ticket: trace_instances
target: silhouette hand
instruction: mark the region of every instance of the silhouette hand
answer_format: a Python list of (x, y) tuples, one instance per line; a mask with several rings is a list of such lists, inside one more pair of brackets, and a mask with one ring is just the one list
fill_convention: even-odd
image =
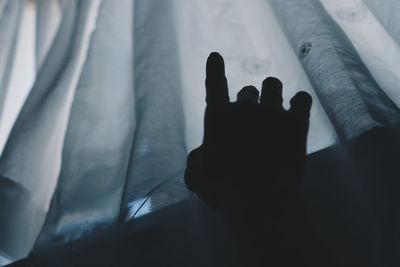
[(253, 86), (246, 86), (238, 93), (236, 102), (229, 102), (227, 82), (225, 75), (223, 58), (217, 53), (211, 53), (207, 61), (206, 72), (206, 99), (207, 105), (205, 113), (204, 137), (203, 144), (189, 154), (185, 176), (186, 185), (210, 206), (219, 210), (229, 217), (235, 214), (252, 213), (256, 210), (266, 210), (274, 215), (289, 207), (293, 200), (297, 199), (297, 194), (303, 173), (306, 151), (306, 140), (309, 122), (309, 113), (312, 101), (310, 95), (304, 92), (297, 93), (291, 100), (291, 107), (287, 112), (282, 106), (282, 84), (278, 79), (269, 77), (263, 81), (260, 102), (258, 90)]

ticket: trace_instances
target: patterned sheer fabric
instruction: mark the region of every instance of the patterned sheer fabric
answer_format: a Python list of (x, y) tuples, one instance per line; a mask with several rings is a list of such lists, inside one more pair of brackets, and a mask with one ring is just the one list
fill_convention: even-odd
[[(48, 1), (0, 0), (0, 124), (3, 136), (8, 136), (0, 161), (0, 190), (4, 196), (0, 213), (0, 237), (0, 252), (13, 260), (26, 256), (32, 248), (52, 243), (61, 244), (87, 236), (103, 229), (119, 227), (139, 216), (183, 200), (191, 196), (182, 182), (187, 152), (201, 143), (205, 103), (204, 80), (205, 59), (210, 51), (218, 51), (225, 57), (231, 102), (242, 87), (248, 84), (258, 86), (266, 76), (278, 76), (284, 84), (284, 106), (296, 91), (305, 90), (314, 98), (308, 144), (309, 154), (334, 146), (343, 145), (339, 158), (343, 161), (350, 159), (356, 166), (360, 156), (348, 147), (362, 139), (359, 151), (369, 149), (368, 142), (378, 142), (376, 138), (368, 139), (368, 134), (377, 129), (388, 129), (391, 137), (396, 138), (399, 119), (400, 49), (398, 1), (356, 0), (251, 0), (146, 1), (130, 0), (70, 0)], [(17, 118), (13, 121), (6, 104), (14, 102), (8, 81), (16, 55), (17, 34), (27, 29), (18, 25), (23, 19), (23, 8), (35, 9), (35, 38), (32, 42), (35, 61), (35, 80)], [(361, 175), (355, 175), (357, 182), (346, 184), (343, 177), (337, 177), (344, 188), (355, 188)], [(372, 226), (366, 227), (372, 234), (371, 245), (381, 233)], [(310, 178), (304, 188), (315, 187), (319, 183)], [(374, 260), (386, 253), (376, 252)], [(373, 247), (363, 250), (377, 252)], [(391, 229), (398, 229), (394, 222)]]
[[(400, 119), (398, 107), (384, 94), (363, 63), (344, 33), (326, 12), (319, 1), (299, 1), (295, 3), (290, 1), (271, 1), (274, 10), (295, 51), (297, 51), (304, 67), (313, 85), (339, 136), (345, 139), (350, 139), (358, 136), (362, 133), (375, 127), (379, 126), (396, 124)], [(344, 14), (340, 13), (342, 17), (347, 18)]]

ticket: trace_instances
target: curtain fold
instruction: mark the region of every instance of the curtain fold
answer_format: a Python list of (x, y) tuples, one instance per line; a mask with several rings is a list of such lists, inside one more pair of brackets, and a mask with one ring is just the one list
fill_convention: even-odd
[[(400, 5), (395, 0), (381, 1), (313, 0), (255, 0), (248, 2), (237, 0), (160, 1), (112, 0), (36, 0), (36, 81), (14, 125), (0, 160), (0, 252), (16, 259), (26, 256), (31, 249), (66, 243), (93, 235), (103, 230), (118, 230), (137, 217), (185, 199), (191, 195), (183, 181), (187, 153), (202, 142), (204, 109), (204, 66), (207, 55), (212, 51), (219, 51), (225, 57), (231, 102), (236, 100), (236, 94), (244, 85), (253, 84), (258, 87), (266, 76), (276, 76), (284, 82), (284, 106), (288, 107), (290, 97), (300, 90), (308, 91), (313, 97), (308, 147), (309, 156), (316, 164), (306, 177), (303, 192), (314, 219), (339, 210), (337, 220), (349, 220), (344, 229), (353, 235), (345, 247), (337, 250), (338, 259), (345, 259), (345, 248), (356, 248), (352, 259), (359, 257), (365, 266), (378, 266), (395, 255), (389, 249), (399, 243), (390, 235), (398, 230), (396, 189), (400, 189), (395, 168), (398, 128), (400, 122), (398, 82), (400, 77), (395, 64), (388, 59), (377, 61), (385, 51), (374, 51), (379, 47), (388, 47), (388, 57), (400, 58), (398, 17), (396, 13)], [(14, 56), (14, 48), (19, 29), (24, 0), (0, 0), (0, 110), (3, 104)], [(361, 46), (369, 32), (357, 35), (355, 31), (368, 28), (367, 19), (386, 38), (373, 44)], [(319, 210), (317, 196), (334, 211)], [(329, 176), (319, 177), (323, 172), (319, 168), (338, 168)], [(345, 240), (346, 236), (334, 237), (325, 234), (326, 240)], [(1, 119), (8, 117), (0, 111)]]
[(59, 1), (49, 0), (41, 0), (36, 2), (36, 9), (37, 13), (36, 18), (36, 43), (35, 48), (36, 68), (39, 70), (48, 52), (51, 47), (61, 22), (62, 16), (62, 6)]
[[(338, 259), (347, 259), (347, 264), (360, 264), (364, 266), (392, 266), (397, 261), (392, 249), (399, 246), (394, 235), (398, 228), (395, 223), (397, 201), (395, 195), (400, 188), (394, 178), (397, 173), (393, 159), (396, 155), (388, 146), (389, 142), (394, 147), (399, 147), (393, 136), (398, 135), (399, 109), (374, 79), (346, 34), (326, 11), (318, 0), (287, 1), (269, 0), (283, 29), (302, 62), (303, 67), (341, 140), (338, 151), (330, 153), (339, 153), (340, 157), (339, 166), (348, 172), (334, 178), (342, 187), (327, 189), (342, 194), (346, 204), (340, 209), (354, 214), (352, 218), (343, 213), (337, 216), (350, 221), (343, 228), (351, 231), (358, 238), (343, 238), (342, 242), (347, 242), (352, 249), (352, 255), (346, 256), (346, 252), (334, 245), (330, 249)], [(343, 0), (341, 4), (330, 2), (329, 7), (337, 6), (336, 17), (358, 23), (368, 15), (363, 5), (346, 7)], [(319, 209), (309, 200), (316, 200), (311, 193), (305, 196), (311, 211)], [(312, 184), (306, 182), (305, 186), (309, 188)], [(360, 221), (356, 226), (351, 224), (355, 221)]]
[[(184, 136), (184, 121), (182, 103), (182, 90), (177, 39), (174, 23), (174, 7), (172, 1), (135, 1), (134, 54), (135, 107), (137, 124), (131, 156), (122, 206), (123, 207), (121, 219), (126, 220), (133, 218), (140, 207), (146, 202), (151, 205), (153, 210), (183, 199), (189, 194), (183, 182), (183, 174), (186, 162), (186, 146)], [(164, 183), (175, 188), (175, 192), (159, 189), (153, 195), (153, 190)]]
[(342, 29), (352, 43), (355, 49), (375, 80), (389, 98), (400, 108), (400, 96), (398, 93), (398, 85), (400, 82), (400, 47), (387, 30), (371, 11), (366, 4), (359, 0), (353, 0), (349, 1), (343, 0), (322, 0), (321, 2), (331, 17)]
[(46, 221), (42, 229), (39, 243), (44, 242), (49, 238), (61, 243), (81, 237), (85, 233), (94, 231), (96, 227), (103, 227), (115, 221), (119, 213), (122, 193), (124, 189), (126, 175), (135, 127), (135, 115), (133, 73), (133, 15), (134, 9), (132, 0), (123, 0), (117, 5), (111, 0), (93, 1), (93, 12), (98, 13), (92, 17), (96, 22), (93, 33), (88, 42), (87, 54), (76, 87), (70, 113), (62, 151), (61, 169)]
[(26, 0), (4, 0), (0, 2), (0, 72), (0, 122), (2, 119), (4, 102), (6, 96), (12, 69), (13, 63), (15, 58), (16, 44), (19, 31), (19, 26), (21, 21), (23, 9)]
[(332, 19), (318, 0), (288, 1), (269, 0), (283, 29), (302, 62), (304, 68), (313, 84), (315, 90), (338, 134), (345, 141), (356, 137), (363, 133), (376, 127), (393, 125), (399, 122), (400, 118), (399, 109), (384, 93), (365, 66), (349, 40), (340, 27)]
[(56, 184), (61, 161), (61, 154), (70, 108), (78, 78), (83, 64), (82, 55), (86, 54), (88, 38), (92, 30), (91, 20), (95, 19), (90, 14), (93, 8), (93, 1), (68, 1), (63, 11), (63, 20), (53, 44), (40, 71), (37, 76), (36, 81), (15, 123), (0, 160), (0, 173), (2, 177), (8, 178), (27, 189), (31, 197), (26, 204), (30, 209), (21, 211), (20, 220), (10, 225), (9, 232), (19, 236), (18, 231), (26, 221), (30, 221), (30, 226), (25, 228), (26, 233), (19, 239), (20, 249), (16, 254), (20, 257), (25, 255), (30, 249), (39, 232), (49, 205), (51, 196)]
[(400, 19), (398, 15), (400, 11), (400, 2), (395, 0), (376, 1), (374, 0), (363, 0), (366, 5), (368, 6), (371, 11), (377, 18), (396, 42), (400, 45)]

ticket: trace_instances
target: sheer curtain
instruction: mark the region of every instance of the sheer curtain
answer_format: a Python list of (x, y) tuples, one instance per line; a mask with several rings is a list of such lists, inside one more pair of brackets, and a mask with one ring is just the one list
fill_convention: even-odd
[[(356, 236), (367, 233), (364, 237), (354, 238), (354, 246), (365, 244), (357, 253), (367, 253), (364, 266), (378, 266), (384, 262), (383, 258), (395, 257), (395, 248), (399, 249), (399, 217), (395, 167), (399, 119), (400, 91), (399, 3), (395, 0), (268, 0), (145, 1), (131, 0), (53, 0), (0, 0), (0, 126), (4, 147), (0, 161), (0, 190), (2, 197), (0, 216), (0, 252), (12, 260), (26, 256), (32, 248), (51, 243), (65, 243), (94, 233), (102, 229), (118, 227), (139, 216), (183, 200), (190, 196), (183, 183), (186, 153), (201, 143), (203, 111), (205, 107), (204, 78), (204, 63), (209, 52), (218, 51), (225, 57), (231, 101), (244, 85), (253, 84), (258, 86), (266, 76), (278, 76), (284, 84), (284, 106), (296, 91), (305, 90), (314, 97), (308, 147), (312, 164), (304, 186), (304, 198), (316, 223), (326, 212), (315, 204), (318, 196), (338, 198), (330, 209), (334, 210), (343, 205), (355, 216), (340, 215), (353, 225), (347, 228)], [(15, 48), (26, 42), (20, 32), (33, 33), (34, 37), (28, 42), (34, 62), (30, 71), (21, 72), (22, 65), (13, 68), (20, 52)], [(333, 171), (332, 178), (336, 186), (328, 187), (330, 178), (322, 176), (319, 167), (332, 164), (346, 170), (345, 174)], [(13, 75), (23, 80), (34, 74), (34, 85), (8, 82)], [(337, 156), (325, 158), (324, 150)], [(29, 14), (36, 16), (29, 23)], [(329, 242), (329, 236), (321, 234)]]

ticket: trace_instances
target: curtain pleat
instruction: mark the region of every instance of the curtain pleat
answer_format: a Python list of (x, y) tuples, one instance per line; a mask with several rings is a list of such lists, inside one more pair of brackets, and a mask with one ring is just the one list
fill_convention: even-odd
[(400, 2), (395, 0), (375, 1), (377, 0), (363, 0), (366, 5), (368, 6), (371, 11), (377, 18), (396, 42), (400, 45), (400, 18), (398, 15), (400, 11)]
[(352, 139), (375, 127), (393, 125), (399, 122), (400, 114), (397, 107), (383, 92), (359, 57), (353, 46), (344, 33), (326, 12), (318, 0), (287, 1), (269, 0), (283, 29), (302, 62), (304, 68), (316, 92), (339, 136), (344, 140)]
[(36, 51), (35, 55), (36, 61), (36, 68), (39, 70), (48, 52), (51, 47), (61, 22), (62, 16), (62, 6), (59, 1), (49, 0), (41, 0), (36, 2), (36, 9), (37, 13), (36, 18), (36, 43), (35, 47)]
[(16, 44), (19, 31), (19, 27), (21, 20), (25, 0), (4, 0), (0, 2), (0, 121), (4, 118), (2, 117), (4, 103), (7, 92), (16, 50)]
[[(174, 25), (174, 13), (172, 1), (135, 1), (134, 54), (135, 69), (134, 73), (136, 128), (122, 206), (124, 210), (121, 216), (123, 220), (132, 218), (143, 204), (148, 201), (152, 206), (152, 210), (183, 199), (189, 193), (183, 183), (183, 172), (185, 167), (187, 154), (184, 136), (184, 122), (182, 104), (182, 91), (177, 42), (177, 37)], [(178, 189), (174, 192), (159, 189), (155, 195), (152, 191), (163, 183)]]
[(387, 30), (379, 21), (369, 9), (368, 6), (359, 0), (345, 1), (347, 0), (320, 0), (329, 14), (343, 30), (353, 45), (363, 62), (370, 72), (373, 77), (384, 92), (399, 108), (400, 106), (400, 96), (398, 93), (398, 85), (400, 82), (400, 47)]
[(62, 154), (61, 170), (58, 179), (57, 187), (53, 195), (51, 206), (41, 233), (39, 243), (45, 241), (49, 238), (64, 242), (81, 237), (85, 233), (94, 231), (96, 227), (102, 227), (115, 221), (119, 213), (134, 133), (135, 125), (135, 94), (133, 80), (133, 15), (134, 9), (132, 0), (123, 0), (117, 5), (111, 0), (93, 1), (93, 5), (100, 5), (98, 9), (95, 29), (89, 41), (86, 58), (76, 87), (66, 132)]
[[(82, 55), (86, 54), (88, 38), (92, 30), (90, 23), (93, 18), (90, 14), (94, 6), (92, 1), (68, 1), (63, 11), (63, 20), (53, 44), (44, 62), (29, 96), (25, 103), (13, 128), (0, 160), (0, 175), (21, 185), (29, 191), (30, 199), (25, 204), (31, 208), (21, 211), (20, 220), (12, 223), (8, 231), (19, 237), (18, 241), (22, 250), (17, 251), (18, 256), (25, 256), (32, 246), (39, 232), (49, 205), (51, 196), (56, 184), (61, 162), (61, 154), (70, 108), (78, 78), (83, 64)], [(22, 228), (26, 221), (30, 221), (29, 227), (24, 228), (25, 234), (21, 236), (18, 231)]]
[[(271, 6), (294, 50), (298, 55), (318, 97), (322, 104), (342, 142), (330, 150), (331, 157), (336, 154), (341, 159), (337, 161), (339, 169), (346, 170), (344, 174), (331, 177), (327, 173), (321, 176), (305, 175), (304, 188), (320, 187), (320, 191), (325, 191), (325, 197), (318, 192), (303, 191), (306, 203), (312, 217), (317, 221), (323, 221), (316, 201), (328, 208), (331, 202), (337, 211), (322, 211), (336, 216), (338, 221), (343, 220), (348, 222), (339, 229), (351, 232), (353, 236), (328, 236), (338, 228), (330, 227), (318, 233), (325, 238), (326, 245), (337, 259), (339, 265), (347, 266), (391, 266), (396, 257), (392, 250), (396, 242), (393, 234), (396, 230), (394, 223), (395, 209), (393, 188), (399, 188), (393, 178), (396, 173), (392, 159), (395, 155), (387, 145), (391, 142), (393, 147), (397, 147), (397, 142), (394, 142), (395, 131), (388, 135), (385, 131), (391, 132), (393, 127), (397, 127), (400, 117), (398, 108), (374, 79), (345, 33), (329, 15), (319, 1), (315, 0), (286, 1), (270, 0)], [(345, 8), (337, 13), (340, 18), (351, 19), (358, 19), (359, 14), (354, 12), (349, 17)], [(344, 205), (337, 201), (335, 197), (344, 199)], [(344, 248), (352, 249), (351, 256)], [(331, 188), (325, 188), (325, 184), (332, 184)], [(343, 247), (339, 246), (340, 242), (347, 244)], [(326, 199), (326, 195), (331, 195), (332, 199)], [(309, 168), (308, 173), (316, 171)], [(316, 181), (319, 177), (322, 181)]]
[[(396, 78), (385, 84), (386, 77), (397, 77), (396, 70), (385, 76), (378, 66), (396, 66), (364, 61), (367, 49), (362, 52), (339, 20), (356, 23), (370, 15), (368, 7), (382, 25), (383, 33), (394, 39), (391, 52), (397, 53), (396, 42), (400, 44), (397, 12), (400, 5), (394, 0), (380, 1), (368, 0), (348, 8), (329, 0), (254, 0), (250, 2), (219, 0), (196, 1), (76, 0), (37, 0), (36, 29), (36, 81), (15, 123), (0, 160), (0, 202), (5, 195), (6, 203), (0, 213), (0, 252), (17, 259), (27, 255), (31, 249), (60, 244), (87, 237), (102, 230), (117, 229), (136, 217), (183, 200), (191, 195), (183, 181), (187, 152), (200, 144), (202, 136), (204, 104), (204, 63), (209, 51), (219, 51), (225, 57), (231, 102), (236, 100), (235, 94), (245, 85), (252, 83), (258, 87), (266, 76), (280, 77), (284, 85), (285, 108), (296, 91), (305, 90), (313, 96), (308, 149), (312, 152), (336, 144), (330, 151), (318, 154), (322, 157), (305, 178), (303, 192), (312, 216), (317, 221), (319, 201), (333, 209), (342, 209), (337, 214), (332, 210), (320, 212), (351, 222), (341, 227), (354, 235), (344, 247), (336, 250), (338, 259), (345, 259), (345, 248), (355, 248), (352, 257), (367, 266), (379, 266), (385, 256), (395, 257), (387, 251), (396, 241), (389, 235), (397, 230), (391, 214), (395, 207), (397, 180), (376, 180), (380, 170), (387, 166), (385, 177), (389, 177), (396, 153), (394, 144), (389, 155), (384, 154), (397, 135), (392, 129), (398, 126), (400, 117)], [(3, 104), (14, 55), (14, 51), (24, 0), (0, 0), (0, 110)], [(330, 176), (319, 177), (322, 166), (329, 167), (326, 159), (333, 159), (337, 170)], [(330, 14), (320, 2), (330, 2), (331, 7), (340, 9)], [(335, 237), (325, 233), (326, 240), (346, 240), (345, 236)], [(340, 193), (339, 201), (326, 199)], [(375, 162), (374, 152), (383, 159)], [(373, 55), (378, 58), (382, 50)]]

